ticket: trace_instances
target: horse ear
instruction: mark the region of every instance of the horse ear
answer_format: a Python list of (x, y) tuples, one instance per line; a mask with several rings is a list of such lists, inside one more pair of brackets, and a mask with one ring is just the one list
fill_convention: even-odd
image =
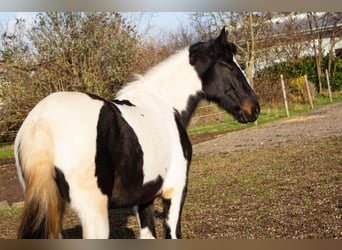
[(217, 37), (216, 41), (222, 45), (226, 44), (227, 43), (228, 31), (227, 27), (225, 26), (224, 26), (221, 31), (220, 35)]

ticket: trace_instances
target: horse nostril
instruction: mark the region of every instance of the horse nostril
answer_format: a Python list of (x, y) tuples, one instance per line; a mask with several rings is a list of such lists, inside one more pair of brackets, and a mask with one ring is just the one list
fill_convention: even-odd
[(244, 112), (248, 114), (250, 116), (258, 116), (260, 109), (259, 104), (257, 102), (249, 101), (243, 104), (241, 108), (242, 112)]
[(252, 101), (247, 101), (242, 105), (240, 110), (239, 113), (239, 117), (238, 121), (243, 123), (252, 122), (253, 122), (258, 118), (260, 110), (260, 106), (259, 106), (258, 102)]

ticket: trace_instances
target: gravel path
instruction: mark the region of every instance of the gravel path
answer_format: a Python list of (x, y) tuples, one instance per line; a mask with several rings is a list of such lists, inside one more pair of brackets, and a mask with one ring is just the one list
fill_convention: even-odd
[(316, 109), (299, 116), (295, 116), (270, 123), (239, 131), (228, 134), (215, 139), (194, 145), (193, 149), (194, 155), (217, 153), (224, 153), (254, 148), (267, 147), (272, 147), (287, 143), (302, 145), (319, 139), (328, 138), (335, 139), (342, 136), (342, 102), (340, 102)]

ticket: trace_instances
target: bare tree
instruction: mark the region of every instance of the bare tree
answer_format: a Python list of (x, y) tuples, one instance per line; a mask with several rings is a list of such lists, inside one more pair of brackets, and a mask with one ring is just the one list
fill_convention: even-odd
[(274, 42), (274, 46), (276, 49), (277, 56), (279, 61), (288, 61), (297, 62), (304, 54), (310, 50), (310, 47), (307, 41), (307, 36), (305, 32), (307, 28), (306, 22), (303, 22), (303, 18), (301, 13), (292, 12), (290, 13), (282, 13), (283, 15), (275, 22), (275, 26), (274, 33), (276, 37), (276, 42)]
[(112, 98), (123, 83), (129, 80), (135, 70), (137, 63), (136, 59), (139, 54), (140, 43), (135, 29), (118, 13), (42, 13), (36, 17), (32, 27), (24, 30), (24, 20), (18, 20), (15, 26), (14, 33), (10, 33), (7, 29), (2, 30), (1, 39), (0, 55), (2, 78), (0, 84), (0, 100), (1, 105), (0, 112), (1, 119), (7, 123), (0, 123), (1, 132), (15, 130), (32, 107), (41, 99), (52, 92), (64, 90), (75, 90), (95, 93), (104, 97)]
[(312, 12), (307, 12), (307, 20), (310, 32), (313, 50), (316, 62), (317, 74), (319, 85), (319, 93), (322, 93), (322, 80), (321, 80), (323, 73), (322, 66), (324, 54), (324, 49), (323, 40), (328, 37), (330, 39), (328, 52), (329, 56), (328, 63), (328, 71), (331, 72), (331, 65), (333, 57), (333, 49), (338, 39), (341, 35), (341, 22), (342, 16), (340, 12), (326, 12), (322, 13)]
[(328, 17), (329, 15), (330, 23), (330, 29), (331, 27), (330, 36), (329, 52), (328, 61), (328, 66), (327, 64), (329, 75), (332, 71), (331, 67), (334, 55), (334, 50), (335, 46), (338, 42), (342, 40), (342, 27), (341, 29), (342, 21), (342, 13), (340, 12), (335, 12), (331, 13), (327, 13)]
[(322, 73), (321, 64), (323, 59), (322, 40), (322, 34), (320, 26), (317, 19), (318, 19), (315, 13), (313, 12), (308, 12), (307, 15), (307, 19), (310, 30), (313, 50), (316, 62), (317, 74), (319, 85), (319, 93), (322, 93), (322, 83), (321, 79)]
[(255, 59), (258, 53), (262, 51), (264, 44), (258, 42), (262, 40), (264, 42), (268, 40), (266, 38), (271, 27), (271, 21), (273, 14), (269, 12), (212, 12), (210, 13), (197, 13), (193, 14), (192, 19), (197, 31), (201, 33), (204, 36), (209, 36), (214, 32), (216, 32), (224, 26), (228, 28), (231, 40), (235, 41), (241, 54), (242, 59), (245, 63), (246, 67), (247, 76), (251, 85), (253, 86), (253, 79)]

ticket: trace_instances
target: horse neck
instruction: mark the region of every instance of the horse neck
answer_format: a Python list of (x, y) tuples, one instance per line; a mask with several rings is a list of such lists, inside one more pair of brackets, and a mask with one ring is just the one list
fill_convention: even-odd
[(179, 114), (181, 119), (182, 124), (186, 127), (198, 103), (202, 96), (202, 83), (194, 67), (189, 62), (189, 48), (185, 48), (179, 52), (159, 64), (146, 73), (143, 78), (145, 83), (149, 85), (164, 101), (169, 103)]

